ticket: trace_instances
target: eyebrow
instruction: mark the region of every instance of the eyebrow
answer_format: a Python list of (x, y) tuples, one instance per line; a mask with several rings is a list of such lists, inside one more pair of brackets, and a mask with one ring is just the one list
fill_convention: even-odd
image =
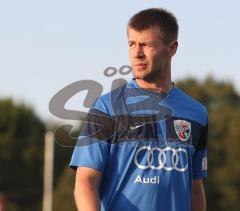
[[(157, 42), (150, 42), (145, 41), (141, 42), (138, 42), (140, 45), (146, 44), (149, 45), (153, 45)], [(132, 43), (130, 44), (135, 44), (136, 42), (137, 41), (131, 40), (130, 41), (129, 39), (128, 44)]]

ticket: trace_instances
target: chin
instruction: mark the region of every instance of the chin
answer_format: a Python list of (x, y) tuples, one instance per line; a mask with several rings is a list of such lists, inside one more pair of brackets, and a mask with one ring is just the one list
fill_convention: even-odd
[(133, 77), (136, 79), (145, 79), (146, 77), (146, 75), (140, 74), (133, 74)]
[(143, 79), (147, 77), (148, 75), (146, 71), (142, 70), (133, 70), (132, 74), (133, 73), (134, 78), (139, 79)]

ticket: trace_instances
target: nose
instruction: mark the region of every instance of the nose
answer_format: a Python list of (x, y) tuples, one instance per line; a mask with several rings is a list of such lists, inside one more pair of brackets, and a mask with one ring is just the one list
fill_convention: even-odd
[(144, 58), (144, 54), (143, 47), (140, 45), (136, 45), (134, 51), (133, 55), (134, 57), (135, 58), (140, 59)]

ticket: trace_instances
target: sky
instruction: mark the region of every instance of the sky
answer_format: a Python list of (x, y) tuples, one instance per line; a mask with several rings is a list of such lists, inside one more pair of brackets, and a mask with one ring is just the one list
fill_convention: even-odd
[[(239, 40), (240, 34), (240, 29), (239, 25), (240, 15), (239, 11), (240, 5), (239, 1), (204, 0), (198, 1), (182, 0), (130, 0), (112, 1), (108, 0), (96, 1), (90, 0), (86, 1), (76, 0), (38, 0), (9, 0), (0, 2), (0, 98), (11, 97), (17, 102), (23, 102), (32, 107), (40, 118), (46, 121), (52, 119), (61, 121), (61, 119), (51, 114), (48, 107), (50, 99), (59, 91), (71, 83), (83, 80), (93, 80), (101, 84), (104, 88), (103, 93), (109, 91), (113, 80), (123, 76), (118, 72), (111, 77), (106, 77), (103, 73), (106, 68), (113, 67), (117, 70), (124, 65), (129, 65), (126, 30), (127, 22), (132, 15), (143, 9), (154, 7), (163, 7), (174, 13), (178, 20), (180, 29), (179, 34), (179, 45), (177, 53), (173, 58), (172, 77), (173, 81), (191, 76), (201, 80), (210, 75), (219, 80), (226, 80), (231, 81), (240, 94), (240, 75), (239, 52), (240, 44)], [(76, 94), (67, 102), (66, 107), (75, 110), (86, 110), (82, 103), (87, 92), (83, 91)], [(125, 75), (124, 78), (129, 79), (132, 75)]]

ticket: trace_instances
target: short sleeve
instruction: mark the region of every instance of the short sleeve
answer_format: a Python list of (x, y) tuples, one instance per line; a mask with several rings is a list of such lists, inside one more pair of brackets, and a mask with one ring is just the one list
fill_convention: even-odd
[(73, 152), (71, 160), (70, 165), (73, 169), (76, 169), (78, 167), (88, 167), (103, 172), (105, 168), (108, 158), (108, 151), (109, 153), (108, 146), (109, 148), (108, 143), (104, 142), (98, 142), (90, 145), (82, 146), (78, 146), (76, 145)]
[(208, 123), (206, 126), (202, 126), (201, 129), (201, 131), (197, 146), (196, 145), (196, 150), (193, 157), (193, 179), (199, 179), (207, 177), (207, 146), (208, 128)]
[[(108, 161), (110, 146), (109, 140), (111, 139), (111, 131), (113, 131), (114, 123), (114, 120), (107, 113), (103, 112), (103, 105), (98, 101), (95, 106), (91, 108), (83, 125), (75, 147), (72, 156), (70, 163), (70, 167), (75, 169), (78, 167), (87, 167), (95, 169), (99, 171), (103, 172)], [(98, 104), (101, 104), (102, 108), (99, 108)]]

